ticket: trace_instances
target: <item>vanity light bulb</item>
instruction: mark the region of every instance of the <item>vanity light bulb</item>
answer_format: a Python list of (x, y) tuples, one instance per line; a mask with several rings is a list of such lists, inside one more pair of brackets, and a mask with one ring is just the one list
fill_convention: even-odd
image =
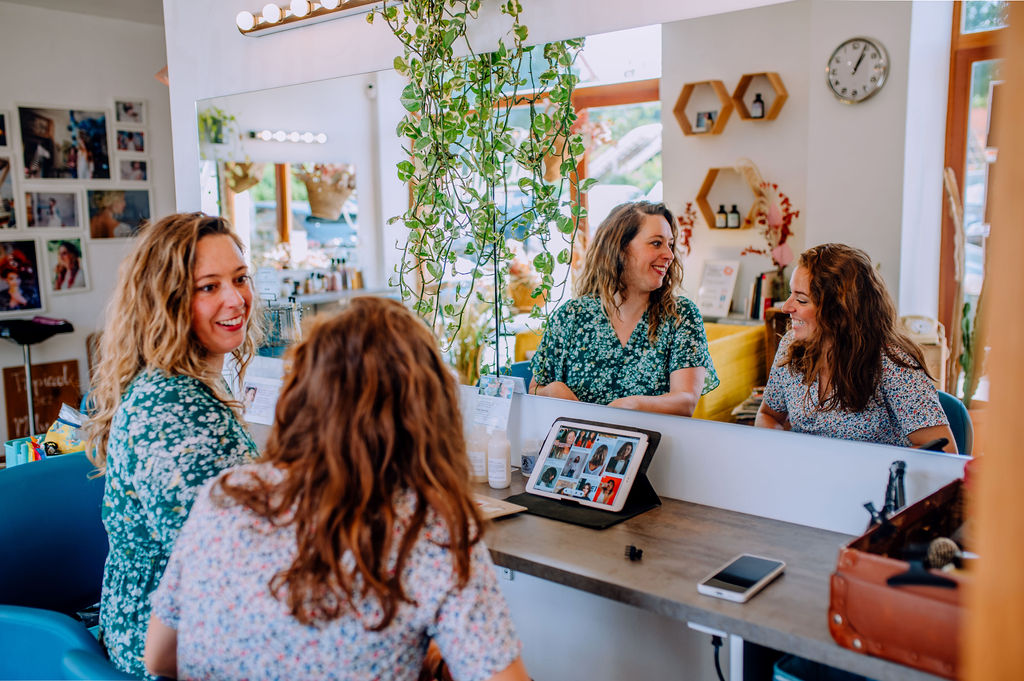
[(254, 15), (247, 11), (241, 11), (236, 16), (236, 26), (242, 31), (246, 31), (250, 30), (255, 26), (256, 22)]
[(315, 141), (322, 144), (327, 142), (327, 135), (324, 133), (320, 133), (315, 136)]
[(278, 142), (283, 142), (286, 138), (286, 134), (283, 130), (279, 130), (273, 133), (273, 139)]
[(269, 23), (272, 24), (276, 23), (282, 19), (282, 10), (278, 5), (271, 3), (267, 3), (263, 8), (261, 13), (264, 20)]
[(299, 18), (307, 16), (310, 12), (311, 8), (309, 0), (292, 0), (290, 6), (291, 14), (296, 17)]
[(303, 142), (308, 144), (313, 142), (314, 136), (312, 133), (307, 131), (301, 135), (301, 139)]
[(300, 139), (300, 135), (297, 131), (293, 131), (288, 133), (287, 137), (288, 141), (293, 142), (298, 142)]
[(338, 8), (341, 4), (341, 0), (320, 0), (321, 7), (327, 10), (334, 10)]
[(269, 130), (263, 130), (259, 131), (257, 135), (260, 140), (266, 141), (270, 141), (272, 137), (272, 132)]

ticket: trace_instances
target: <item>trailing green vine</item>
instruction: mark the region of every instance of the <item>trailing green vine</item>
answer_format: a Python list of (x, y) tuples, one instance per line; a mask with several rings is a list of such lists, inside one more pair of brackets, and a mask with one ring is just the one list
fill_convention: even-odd
[[(397, 164), (399, 180), (411, 183), (411, 208), (390, 220), (408, 228), (396, 284), (413, 307), (438, 332), (446, 349), (457, 338), (468, 306), (477, 301), (487, 304), (493, 316), (495, 343), (511, 313), (502, 295), (512, 255), (508, 240), (540, 242), (541, 248), (531, 261), (541, 280), (533, 295), (550, 301), (556, 263), (570, 263), (574, 236), (585, 210), (570, 201), (569, 191), (584, 192), (591, 181), (580, 182), (576, 166), (584, 151), (581, 135), (572, 132), (576, 117), (571, 97), (578, 78), (572, 68), (583, 39), (527, 47), (528, 30), (521, 20), (522, 5), (516, 0), (502, 1), (499, 9), (513, 24), (494, 52), (476, 53), (467, 35), (467, 24), (478, 17), (481, 0), (408, 0), (387, 4), (368, 15), (368, 19), (383, 18), (403, 46), (403, 55), (394, 59), (395, 69), (409, 80), (401, 96), (407, 113), (395, 131), (407, 140), (405, 150), (410, 158)], [(560, 178), (553, 183), (544, 182), (544, 157), (561, 151)], [(528, 123), (517, 128), (511, 121), (518, 106), (528, 109)], [(493, 285), (493, 294), (483, 292), (476, 284), (485, 279)], [(519, 203), (511, 199), (519, 192), (527, 198)], [(535, 307), (534, 316), (544, 315)]]

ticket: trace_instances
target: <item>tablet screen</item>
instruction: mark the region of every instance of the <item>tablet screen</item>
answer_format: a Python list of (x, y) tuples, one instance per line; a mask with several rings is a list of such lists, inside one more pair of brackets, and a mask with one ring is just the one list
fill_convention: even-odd
[(608, 426), (599, 426), (559, 420), (555, 422), (545, 441), (526, 489), (530, 492), (551, 497), (572, 499), (586, 505), (613, 511), (621, 510), (647, 447), (647, 437), (644, 433)]

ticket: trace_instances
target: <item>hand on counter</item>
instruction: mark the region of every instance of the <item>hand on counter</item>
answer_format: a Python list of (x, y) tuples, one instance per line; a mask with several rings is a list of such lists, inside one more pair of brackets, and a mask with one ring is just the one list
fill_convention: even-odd
[(536, 381), (532, 379), (529, 392), (536, 395), (576, 401), (580, 400), (564, 382), (556, 381), (543, 386), (538, 385)]

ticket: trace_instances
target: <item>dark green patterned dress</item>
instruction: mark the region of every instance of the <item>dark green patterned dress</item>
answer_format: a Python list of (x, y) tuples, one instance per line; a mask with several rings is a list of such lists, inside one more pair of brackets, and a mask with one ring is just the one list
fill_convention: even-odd
[(170, 376), (157, 370), (141, 372), (127, 388), (112, 421), (107, 450), (107, 468), (102, 514), (110, 545), (104, 573), (100, 619), (105, 643), (117, 668), (143, 677), (147, 676), (142, 659), (146, 630), (150, 613), (150, 595), (157, 587), (175, 540), (201, 486), (226, 468), (249, 462), (258, 455), (255, 443), (231, 410), (217, 399), (203, 382), (187, 376)]
[(534, 380), (541, 386), (557, 381), (564, 382), (582, 402), (606, 404), (616, 399), (633, 395), (656, 396), (670, 392), (670, 374), (681, 368), (706, 367), (702, 396), (719, 385), (719, 381), (709, 353), (702, 319), (696, 305), (684, 297), (677, 297), (679, 321), (663, 320), (653, 347), (648, 338), (648, 311), (644, 314), (624, 347), (597, 297), (587, 296), (569, 300), (552, 314), (538, 349), (531, 362)]

